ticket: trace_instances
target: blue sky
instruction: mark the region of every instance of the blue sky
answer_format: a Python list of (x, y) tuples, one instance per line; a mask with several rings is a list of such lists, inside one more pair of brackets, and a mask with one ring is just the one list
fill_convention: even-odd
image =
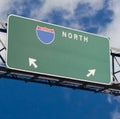
[[(0, 119), (42, 119), (69, 119), (102, 119), (120, 119), (120, 98), (114, 96), (102, 94), (96, 94), (96, 93), (79, 90), (75, 90), (59, 87), (51, 87), (47, 85), (28, 83), (7, 79), (2, 78), (0, 81)], [(68, 27), (85, 31), (106, 36), (110, 38), (110, 46), (116, 48), (120, 48), (120, 42), (119, 38), (120, 28), (120, 1), (118, 0), (76, 0), (73, 3), (73, 0), (66, 0), (62, 1), (54, 0), (12, 0), (5, 0), (0, 2), (0, 21), (7, 22), (7, 14), (14, 14), (35, 19)], [(0, 34), (0, 38), (6, 43), (6, 35)], [(5, 56), (5, 53), (2, 54)]]

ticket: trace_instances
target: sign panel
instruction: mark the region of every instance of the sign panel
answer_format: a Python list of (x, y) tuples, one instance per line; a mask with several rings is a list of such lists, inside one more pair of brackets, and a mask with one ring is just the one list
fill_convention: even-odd
[(72, 29), (60, 26), (47, 23), (30, 19), (17, 16), (13, 15), (10, 15), (8, 19), (8, 37), (7, 60), (7, 67), (13, 69), (40, 74), (51, 76), (67, 78), (71, 79), (76, 80), (91, 82), (105, 84), (109, 84), (110, 82), (110, 62), (109, 43), (108, 39), (104, 37), (77, 30)]

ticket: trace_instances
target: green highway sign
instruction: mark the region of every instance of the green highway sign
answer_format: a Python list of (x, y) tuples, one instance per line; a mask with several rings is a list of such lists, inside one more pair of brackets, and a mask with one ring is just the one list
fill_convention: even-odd
[(11, 14), (8, 18), (8, 35), (7, 60), (6, 64), (8, 68), (22, 71), (35, 73), (39, 74), (43, 74), (47, 76), (53, 76), (57, 78), (61, 77), (64, 78), (70, 78), (68, 79), (83, 81), (104, 84), (108, 84), (111, 82), (110, 65), (109, 41), (107, 38), (93, 34), (89, 33), (60, 26), (39, 21), (34, 20), (18, 16), (12, 15)]

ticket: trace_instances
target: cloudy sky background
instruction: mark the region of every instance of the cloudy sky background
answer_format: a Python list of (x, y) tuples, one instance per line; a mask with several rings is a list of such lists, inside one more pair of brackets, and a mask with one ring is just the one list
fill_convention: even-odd
[(11, 13), (28, 17), (35, 19), (46, 21), (49, 21), (50, 23), (54, 23), (77, 29), (88, 31), (90, 31), (94, 33), (105, 35), (111, 39), (111, 46), (115, 47), (116, 48), (120, 48), (119, 39), (119, 25), (120, 17), (119, 13), (120, 7), (119, 9), (120, 1), (118, 0), (99, 0), (101, 1), (93, 0), (84, 0), (86, 1), (79, 0), (75, 0), (73, 3), (73, 0), (67, 0), (63, 1), (51, 0), (52, 1), (46, 0), (36, 0), (36, 2), (35, 2), (32, 0), (22, 0), (18, 1), (14, 0), (12, 2), (9, 0), (5, 0), (7, 1), (1, 1), (0, 8), (0, 16), (1, 16), (0, 20), (2, 21), (6, 21), (7, 19), (7, 15), (11, 14)]
[[(2, 0), (0, 3), (0, 21), (7, 22), (7, 16), (10, 14), (14, 14), (39, 20), (45, 21), (51, 23), (68, 27), (85, 31), (93, 33), (102, 35), (110, 38), (110, 47), (112, 47), (120, 49), (120, 38), (119, 40), (120, 32), (120, 0), (64, 0), (18, 0)], [(59, 101), (63, 104), (71, 106), (72, 110), (65, 108), (72, 112), (76, 111), (75, 115), (70, 114), (69, 113), (70, 117), (66, 113), (66, 117), (73, 118), (74, 116), (77, 118), (82, 117), (86, 119), (90, 116), (94, 119), (100, 119), (98, 118), (109, 119), (120, 119), (120, 98), (108, 95), (97, 94), (93, 94), (88, 92), (76, 91), (76, 92), (69, 89), (57, 88), (52, 89), (46, 86), (41, 86), (34, 84), (27, 85), (23, 83), (19, 82), (12, 82), (6, 80), (4, 81), (0, 81), (1, 90), (0, 92), (2, 95), (2, 99), (0, 99), (0, 104), (3, 106), (0, 106), (1, 115), (2, 119), (15, 119), (18, 115), (11, 114), (7, 111), (11, 111), (6, 108), (10, 108), (17, 113), (24, 113), (19, 108), (19, 112), (15, 111), (17, 103), (21, 109), (22, 108), (19, 103), (28, 102), (25, 105), (25, 109), (28, 109), (29, 102), (34, 103), (27, 96), (31, 97), (33, 96), (39, 95), (40, 92), (38, 91), (35, 94), (35, 90), (41, 90), (45, 93), (40, 95), (44, 97), (42, 102), (51, 106), (54, 105), (58, 106), (57, 101), (51, 102), (58, 94), (59, 92), (62, 97), (63, 95), (63, 99), (59, 96)], [(55, 109), (54, 110), (55, 115), (50, 115), (49, 113), (54, 113), (49, 111), (51, 110), (46, 110), (51, 119), (55, 119), (58, 115), (61, 117)], [(15, 87), (20, 95), (25, 96), (22, 101), (18, 99), (19, 95), (16, 96)], [(8, 96), (8, 90), (12, 95), (15, 99), (15, 103), (12, 107), (11, 102), (10, 102), (13, 98), (10, 97), (10, 93)], [(0, 38), (5, 42), (6, 37), (5, 34), (0, 34)], [(39, 107), (33, 106), (38, 111), (36, 112), (32, 111), (40, 118), (37, 112), (39, 112)], [(45, 98), (52, 98), (47, 103), (43, 100)], [(3, 118), (5, 113), (5, 110), (10, 115)], [(4, 101), (5, 98), (10, 98), (7, 104)], [(37, 100), (42, 98), (39, 96), (32, 100)], [(30, 118), (34, 117), (35, 115), (30, 114)], [(44, 112), (42, 116), (47, 118)], [(62, 110), (62, 106), (57, 110)], [(57, 94), (56, 96), (52, 94), (51, 93)], [(75, 111), (74, 106), (77, 106)], [(79, 112), (79, 110), (82, 109), (84, 110)], [(24, 94), (21, 93), (26, 90)], [(34, 87), (33, 90), (30, 86)], [(93, 112), (91, 109), (93, 106)], [(75, 116), (81, 114), (81, 116)], [(22, 88), (25, 90), (18, 89)], [(87, 99), (89, 102), (86, 103)], [(1, 91), (5, 90), (5, 92)], [(32, 90), (32, 94), (30, 94), (31, 92)], [(69, 104), (73, 103), (73, 105)], [(80, 103), (84, 103), (84, 105)], [(46, 106), (45, 104), (46, 108), (49, 108)], [(63, 110), (67, 113), (67, 111)], [(88, 114), (88, 116), (84, 115)], [(19, 116), (23, 118), (25, 117)], [(102, 106), (99, 105), (104, 105)]]

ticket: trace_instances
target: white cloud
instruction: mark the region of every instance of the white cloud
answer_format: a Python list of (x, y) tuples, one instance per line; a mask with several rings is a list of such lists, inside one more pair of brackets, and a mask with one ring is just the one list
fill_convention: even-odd
[[(7, 21), (7, 19), (8, 13), (9, 15), (14, 8), (16, 10), (16, 14), (17, 12), (18, 14), (22, 12), (20, 11), (24, 12), (22, 10), (23, 5), (22, 7), (23, 3), (22, 5), (23, 1), (23, 0), (18, 1), (16, 0), (11, 0), (13, 1), (9, 0), (2, 0), (0, 3), (0, 21)], [(16, 6), (16, 3), (18, 3), (20, 7)]]
[[(26, 7), (28, 9), (31, 15), (29, 16), (35, 19), (44, 20), (42, 19), (47, 19), (51, 20), (48, 18), (48, 14), (53, 12), (53, 10), (58, 10), (62, 12), (61, 17), (63, 17), (65, 19), (70, 21), (70, 20), (74, 19), (75, 24), (75, 25), (71, 22), (70, 26), (78, 29), (78, 25), (80, 27), (78, 20), (79, 19), (75, 19), (76, 18), (75, 14), (75, 10), (78, 6), (79, 4), (83, 5), (85, 4), (89, 7), (85, 9), (84, 9), (80, 15), (78, 13), (79, 17), (80, 18), (81, 18), (85, 16), (91, 16), (96, 14), (98, 10), (102, 9), (105, 0), (99, 0), (101, 1), (95, 0), (77, 0), (73, 1), (73, 0), (55, 0), (37, 0), (40, 1), (40, 4), (32, 5), (32, 9), (28, 7), (29, 2), (28, 0), (24, 1), (24, 0), (17, 1), (17, 0), (5, 0), (0, 3), (0, 20), (4, 20), (7, 21), (7, 15), (11, 13), (11, 11), (13, 11), (17, 14), (20, 15), (25, 13)], [(27, 4), (26, 6), (25, 1)], [(64, 25), (64, 20), (63, 23)]]
[[(119, 97), (117, 96), (108, 95), (108, 99), (107, 99), (110, 104), (114, 104), (115, 107), (116, 105), (116, 107), (112, 113), (111, 111), (111, 119), (120, 119), (120, 112), (118, 108), (119, 108), (120, 99), (120, 95)], [(116, 103), (116, 104), (115, 105), (115, 103)]]
[[(100, 9), (103, 7), (104, 1), (105, 0), (99, 0), (101, 1), (95, 0), (74, 0), (76, 1), (70, 0), (58, 0), (60, 1), (56, 0), (45, 0), (45, 1), (42, 6), (43, 7), (35, 7), (37, 8), (31, 11), (31, 16), (32, 16), (38, 19), (42, 19), (46, 18), (48, 14), (52, 12), (52, 11), (57, 9), (58, 10), (63, 10), (67, 12), (66, 13), (64, 17), (65, 18), (75, 17), (74, 14), (75, 11), (74, 11), (80, 3), (81, 5), (86, 4), (92, 9), (90, 11), (86, 11), (85, 9), (84, 13), (80, 14), (80, 16), (94, 14)], [(63, 16), (64, 14), (65, 12), (63, 12)]]
[(108, 24), (107, 28), (103, 30), (103, 34), (105, 34), (108, 38), (109, 36), (111, 40), (110, 41), (111, 46), (116, 48), (120, 48), (120, 0), (110, 0), (109, 5), (109, 9), (113, 11), (114, 14), (112, 18), (113, 19), (111, 23), (109, 24)]
[(110, 96), (109, 94), (107, 99), (110, 104), (112, 103), (112, 99), (111, 94)]
[[(10, 0), (2, 0), (0, 3), (0, 20), (3, 20), (1, 21), (5, 20), (6, 16), (7, 16), (7, 12), (5, 11), (8, 11), (10, 6), (11, 6), (11, 4)], [(9, 6), (9, 7), (8, 8), (8, 6)]]
[(112, 119), (120, 119), (120, 110), (119, 112), (117, 108), (113, 113), (112, 111)]
[(120, 103), (120, 96), (118, 96), (108, 95), (108, 99), (107, 99), (110, 104), (112, 104), (113, 101), (117, 102), (115, 103)]

